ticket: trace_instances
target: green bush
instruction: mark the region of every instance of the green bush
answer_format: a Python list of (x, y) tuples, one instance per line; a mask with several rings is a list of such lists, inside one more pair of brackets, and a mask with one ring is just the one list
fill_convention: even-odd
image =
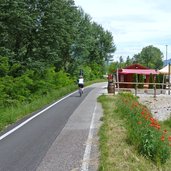
[(55, 76), (54, 81), (55, 79), (54, 84), (55, 84), (57, 88), (59, 88), (70, 85), (71, 83), (72, 85), (74, 81), (70, 78), (68, 73), (67, 73), (62, 70), (58, 72), (55, 74)]
[(29, 102), (33, 99), (38, 98), (41, 96), (47, 95), (50, 92), (56, 89), (67, 86), (73, 84), (73, 80), (69, 77), (69, 75), (62, 70), (58, 72), (55, 72), (55, 67), (50, 67), (52, 68), (48, 68), (43, 72), (41, 76), (34, 71), (30, 70), (28, 70), (23, 74), (21, 76), (15, 77), (7, 75), (2, 77), (0, 80), (0, 94), (1, 92), (0, 101), (0, 106), (4, 106), (17, 105), (21, 103)]
[[(159, 83), (160, 83), (160, 79), (159, 75), (156, 75), (156, 81), (154, 82)], [(161, 85), (157, 84), (156, 87), (157, 89), (161, 88)]]
[(6, 94), (4, 90), (5, 90), (5, 85), (3, 84), (3, 80), (4, 79), (0, 78), (0, 106), (5, 106), (3, 105), (4, 103), (4, 99), (6, 98)]
[[(133, 82), (136, 82), (137, 84), (138, 80), (138, 75), (137, 74), (133, 74)], [(134, 83), (133, 87), (136, 88), (136, 85)]]
[[(151, 74), (150, 73), (149, 83), (154, 83), (153, 75)], [(155, 88), (153, 86), (153, 84), (149, 84), (149, 88), (151, 89)]]
[[(160, 83), (165, 83), (164, 76), (163, 74), (158, 74), (160, 75), (157, 75), (159, 82)], [(162, 85), (160, 85), (159, 88), (162, 88)], [(165, 86), (164, 84), (163, 88), (167, 87)]]
[[(138, 81), (139, 83), (143, 83), (144, 81), (144, 76), (143, 75), (139, 75), (139, 80)], [(143, 84), (139, 84), (138, 87), (139, 88), (143, 88), (144, 85)]]
[(30, 86), (31, 88), (33, 84), (33, 80), (29, 77), (29, 74), (31, 73), (27, 72), (26, 73), (19, 77), (13, 78), (15, 77), (10, 76), (6, 76), (1, 78), (0, 81), (1, 85), (0, 88), (1, 96), (0, 105), (3, 106), (16, 105), (23, 102), (28, 101), (29, 97), (30, 98), (31, 93)]
[(2, 77), (6, 76), (9, 71), (9, 67), (10, 67), (8, 62), (8, 58), (6, 57), (4, 57), (0, 56), (0, 77)]

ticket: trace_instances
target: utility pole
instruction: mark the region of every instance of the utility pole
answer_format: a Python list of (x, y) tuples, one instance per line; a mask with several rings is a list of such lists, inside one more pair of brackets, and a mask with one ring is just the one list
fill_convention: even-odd
[(166, 45), (166, 67), (167, 65), (167, 49), (168, 45)]

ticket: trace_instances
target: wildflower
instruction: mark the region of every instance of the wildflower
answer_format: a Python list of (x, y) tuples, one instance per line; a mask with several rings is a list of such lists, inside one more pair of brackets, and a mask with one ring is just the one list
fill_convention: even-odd
[(171, 136), (170, 137), (169, 135), (168, 140), (171, 141)]
[(152, 117), (151, 116), (150, 121), (154, 123), (155, 121), (156, 120)]
[(162, 135), (161, 140), (162, 141), (166, 140), (165, 139), (164, 135)]
[(158, 130), (160, 129), (160, 125), (159, 124), (155, 126)]
[(151, 123), (150, 125), (151, 127), (155, 127), (155, 124)]
[(141, 113), (143, 116), (145, 114), (143, 110)]
[(141, 122), (140, 120), (138, 123), (139, 125), (143, 123)]
[(165, 135), (167, 132), (166, 128), (163, 132)]

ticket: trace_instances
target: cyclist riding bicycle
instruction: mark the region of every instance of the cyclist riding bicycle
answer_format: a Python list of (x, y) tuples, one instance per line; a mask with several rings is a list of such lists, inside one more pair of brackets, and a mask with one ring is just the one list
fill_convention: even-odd
[(80, 75), (78, 81), (79, 93), (83, 93), (84, 83), (84, 79), (82, 75)]

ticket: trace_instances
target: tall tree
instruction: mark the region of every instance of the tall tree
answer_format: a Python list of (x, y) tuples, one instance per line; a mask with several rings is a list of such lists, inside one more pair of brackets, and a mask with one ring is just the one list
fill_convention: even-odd
[(163, 57), (163, 53), (160, 51), (161, 50), (151, 45), (150, 46), (144, 47), (141, 52), (140, 54), (135, 56), (136, 57), (136, 61), (141, 64), (147, 67), (156, 69), (160, 69), (163, 65), (162, 59)]
[[(104, 72), (104, 67), (105, 61), (109, 61), (112, 56), (112, 53), (114, 53), (116, 48), (113, 42), (113, 38), (111, 33), (107, 31), (104, 30), (101, 26), (96, 23), (91, 21), (91, 17), (87, 14), (81, 9), (79, 9), (80, 15), (80, 21), (78, 24), (78, 30), (76, 38), (73, 44), (71, 49), (72, 53), (72, 58), (76, 61), (75, 66), (84, 65), (89, 66), (94, 70), (98, 68), (100, 68), (102, 73), (103, 70)], [(96, 64), (97, 65), (99, 66), (97, 68)]]
[(139, 63), (140, 53), (136, 54), (135, 54), (132, 59), (133, 61), (133, 63)]
[[(91, 17), (76, 7), (73, 0), (50, 0), (52, 1), (44, 0), (15, 0), (11, 1), (1, 0), (0, 9), (0, 35), (2, 39), (0, 39), (0, 55), (9, 57), (11, 63), (19, 63), (23, 70), (28, 68), (33, 69), (37, 69), (37, 71), (41, 72), (51, 65), (55, 65), (57, 71), (62, 69), (71, 73), (80, 65), (87, 66), (94, 68), (103, 67), (105, 59), (109, 60), (116, 48), (113, 42), (113, 38), (111, 33), (104, 30), (101, 26), (96, 23), (91, 21)], [(96, 63), (98, 67), (94, 67)]]
[(26, 51), (27, 47), (27, 41), (28, 43), (27, 37), (31, 27), (32, 27), (33, 23), (33, 19), (31, 18), (28, 10), (28, 6), (26, 2), (22, 0), (18, 0), (10, 1), (2, 0), (0, 6), (0, 35), (1, 37), (0, 41), (1, 55), (7, 55), (11, 57), (11, 61), (19, 61), (23, 62), (24, 61), (24, 57), (23, 57)]
[(132, 61), (129, 56), (127, 56), (126, 63), (127, 67), (128, 66), (132, 64)]
[(119, 62), (121, 65), (124, 61), (123, 57), (121, 55), (119, 58)]
[(119, 62), (114, 62), (110, 63), (110, 64), (108, 68), (108, 73), (112, 73), (111, 74), (117, 71), (118, 68), (119, 70)]

